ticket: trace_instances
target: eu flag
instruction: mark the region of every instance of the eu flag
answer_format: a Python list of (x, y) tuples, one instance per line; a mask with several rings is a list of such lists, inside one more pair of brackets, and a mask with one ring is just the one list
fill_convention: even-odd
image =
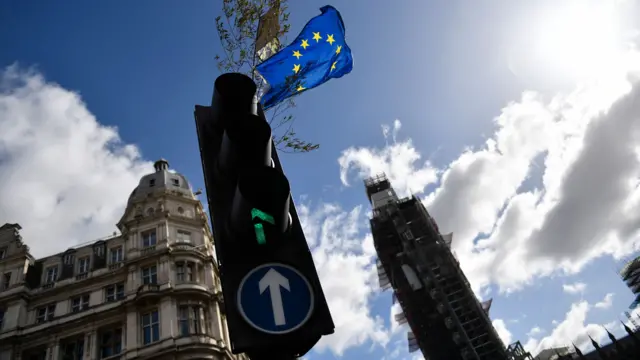
[(353, 60), (350, 48), (346, 45), (344, 24), (339, 12), (333, 6), (325, 6), (320, 9), (322, 13), (310, 20), (292, 43), (256, 67), (256, 69), (269, 84), (270, 88), (261, 100), (265, 110), (290, 97), (318, 86), (333, 78), (338, 78), (352, 71)]

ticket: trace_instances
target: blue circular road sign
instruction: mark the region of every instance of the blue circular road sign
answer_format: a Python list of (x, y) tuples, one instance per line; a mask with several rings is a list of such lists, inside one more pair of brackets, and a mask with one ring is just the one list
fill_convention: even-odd
[(267, 263), (252, 269), (242, 280), (238, 289), (237, 298), (238, 308), (243, 318), (253, 327), (260, 331), (271, 334), (285, 334), (296, 330), (308, 321), (314, 309), (314, 294), (309, 282), (302, 273), (290, 266), (278, 263)]

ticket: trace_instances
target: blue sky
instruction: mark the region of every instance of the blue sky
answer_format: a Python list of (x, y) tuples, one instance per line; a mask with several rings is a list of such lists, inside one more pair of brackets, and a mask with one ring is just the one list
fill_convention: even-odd
[[(368, 205), (361, 179), (382, 170), (388, 173), (400, 194), (421, 196), (444, 231), (454, 231), (454, 247), (480, 298), (494, 298), (491, 316), (506, 341), (520, 340), (532, 349), (575, 342), (585, 346), (585, 334), (603, 337), (602, 325), (617, 321), (633, 297), (614, 272), (637, 247), (639, 165), (633, 155), (640, 123), (633, 117), (637, 51), (637, 6), (634, 1), (480, 1), (443, 3), (334, 1), (346, 24), (346, 38), (355, 59), (352, 73), (299, 96), (295, 110), (297, 135), (321, 145), (319, 151), (281, 156), (334, 313), (338, 334), (319, 343), (308, 359), (360, 358), (411, 359), (404, 340), (406, 330), (391, 324), (391, 293), (380, 293), (372, 276), (374, 257), (367, 222)], [(113, 1), (108, 3), (13, 1), (0, 3), (0, 68), (0, 176), (9, 180), (0, 185), (0, 222), (18, 221), (33, 238), (45, 234), (80, 243), (112, 232), (129, 193), (153, 160), (163, 157), (190, 180), (194, 189), (204, 188), (192, 113), (195, 104), (208, 105), (217, 71), (213, 57), (221, 51), (213, 22), (221, 7), (215, 2), (144, 2)], [(290, 4), (292, 39), (326, 2), (311, 0)], [(34, 175), (33, 168), (43, 169), (47, 176)], [(61, 250), (49, 243), (43, 250)], [(617, 323), (611, 330), (620, 333)]]

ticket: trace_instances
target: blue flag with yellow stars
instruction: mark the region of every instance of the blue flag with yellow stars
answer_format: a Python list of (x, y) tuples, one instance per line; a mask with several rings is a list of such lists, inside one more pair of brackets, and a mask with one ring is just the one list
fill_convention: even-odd
[(339, 12), (333, 6), (325, 6), (320, 9), (322, 13), (310, 20), (292, 43), (256, 67), (256, 69), (269, 84), (270, 88), (263, 96), (261, 100), (265, 110), (290, 97), (318, 86), (333, 78), (338, 78), (352, 71), (353, 65), (353, 60), (350, 48), (346, 45), (344, 24)]

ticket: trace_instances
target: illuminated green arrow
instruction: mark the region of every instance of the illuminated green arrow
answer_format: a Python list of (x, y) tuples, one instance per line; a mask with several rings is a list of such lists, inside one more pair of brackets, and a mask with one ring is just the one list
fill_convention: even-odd
[[(269, 223), (275, 226), (275, 220), (272, 216), (258, 209), (254, 208), (251, 211), (252, 220), (256, 218)], [(262, 223), (255, 223), (254, 226), (257, 242), (261, 245), (266, 243), (266, 237), (264, 232), (264, 228)]]

